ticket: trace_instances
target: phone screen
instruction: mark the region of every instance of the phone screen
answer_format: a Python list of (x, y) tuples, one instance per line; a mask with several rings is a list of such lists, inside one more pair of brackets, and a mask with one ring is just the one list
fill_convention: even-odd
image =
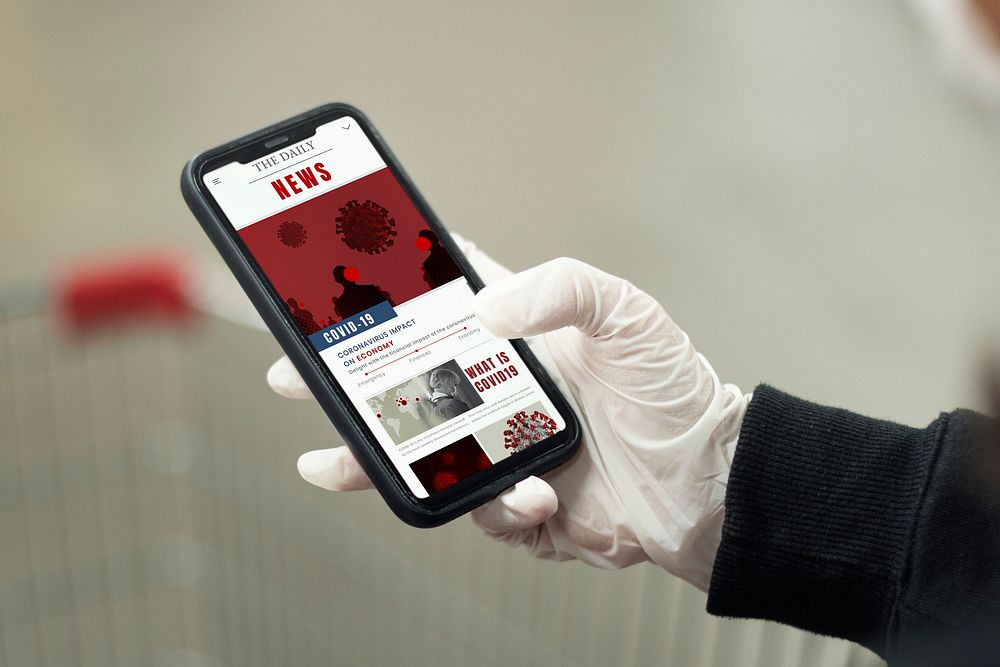
[(333, 375), (415, 496), (425, 498), (542, 441), (563, 429), (566, 424), (511, 343), (488, 334), (471, 311), (473, 292), (461, 270), (357, 121), (349, 115), (319, 126), (312, 137), (246, 163), (234, 161), (203, 175), (204, 183), (309, 342)]

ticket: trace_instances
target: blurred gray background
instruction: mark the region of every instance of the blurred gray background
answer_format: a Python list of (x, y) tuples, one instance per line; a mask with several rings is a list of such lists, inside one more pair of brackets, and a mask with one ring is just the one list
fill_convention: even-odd
[[(860, 2), (461, 3), (36, 2), (5, 0), (0, 8), (0, 67), (3, 71), (0, 270), (50, 270), (79, 258), (159, 244), (179, 246), (211, 263), (218, 261), (178, 194), (179, 169), (198, 151), (325, 101), (351, 101), (369, 114), (444, 222), (517, 270), (559, 255), (574, 256), (628, 278), (661, 300), (724, 379), (750, 391), (761, 380), (808, 398), (922, 426), (945, 408), (981, 405), (976, 367), (996, 330), (1000, 276), (1000, 118), (971, 102), (936, 70), (931, 50), (907, 4)], [(7, 323), (4, 377), (9, 439), (4, 509), (6, 598), (0, 611), (1, 663), (97, 664), (448, 664), (649, 664), (674, 656), (678, 664), (726, 664), (750, 650), (766, 665), (871, 662), (866, 654), (761, 624), (718, 622), (703, 616), (704, 597), (649, 568), (616, 573), (538, 563), (480, 539), (466, 522), (428, 533), (405, 528), (371, 496), (332, 497), (297, 481), (296, 453), (337, 439), (316, 407), (269, 397), (262, 377), (279, 348), (268, 336), (246, 331), (235, 348), (212, 323), (182, 339), (165, 334), (112, 338), (67, 350), (43, 321), (24, 328)], [(93, 506), (111, 514), (105, 525), (135, 525), (124, 611), (116, 607), (114, 567), (76, 568), (72, 493), (52, 508), (36, 489), (77, 484), (81, 499), (102, 485), (98, 466), (87, 487), (72, 465), (45, 477), (86, 436), (98, 447), (114, 439), (136, 466), (115, 472), (139, 509), (123, 509), (111, 495)], [(59, 395), (50, 378), (69, 372), (85, 394), (121, 385), (100, 364), (130, 373), (130, 355), (158, 361), (179, 421), (206, 430), (194, 439), (147, 405), (128, 432), (84, 434), (64, 412), (81, 394)], [(187, 452), (184, 465), (147, 465), (132, 440), (150, 430)], [(155, 576), (163, 553), (178, 563), (201, 552), (216, 583)], [(66, 573), (66, 591), (96, 580), (92, 609), (78, 593), (52, 602), (38, 583), (49, 570)], [(207, 362), (229, 390), (225, 398), (177, 369), (205, 370)], [(235, 513), (204, 524), (197, 493)], [(254, 511), (218, 486), (240, 489), (247, 480)], [(42, 436), (54, 413), (67, 421), (61, 437)], [(159, 483), (177, 506), (142, 500)], [(433, 658), (458, 627), (467, 643)], [(188, 601), (149, 602), (159, 585)], [(39, 529), (31, 503), (42, 503), (52, 526)], [(459, 624), (412, 625), (418, 612)], [(337, 572), (351, 582), (346, 596), (329, 589)], [(225, 537), (223, 527), (245, 520), (254, 529)], [(266, 559), (272, 548), (309, 562)], [(45, 567), (50, 542), (61, 555)], [(216, 625), (197, 621), (208, 607)], [(224, 413), (230, 427), (209, 428)], [(137, 635), (120, 626), (145, 622)], [(253, 419), (273, 429), (246, 429)], [(148, 610), (138, 621), (129, 604)], [(275, 637), (258, 646), (264, 627)], [(78, 417), (93, 421), (94, 405)]]

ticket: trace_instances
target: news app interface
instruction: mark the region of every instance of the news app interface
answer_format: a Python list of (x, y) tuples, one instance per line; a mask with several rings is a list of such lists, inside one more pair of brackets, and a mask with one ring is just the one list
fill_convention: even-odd
[(317, 128), (314, 136), (249, 163), (232, 162), (204, 176), (204, 182), (309, 341), (330, 370), (415, 495), (424, 498), (537, 443), (564, 428), (564, 422), (508, 341), (490, 336), (470, 310), (473, 293), (460, 270), (355, 120), (347, 116)]

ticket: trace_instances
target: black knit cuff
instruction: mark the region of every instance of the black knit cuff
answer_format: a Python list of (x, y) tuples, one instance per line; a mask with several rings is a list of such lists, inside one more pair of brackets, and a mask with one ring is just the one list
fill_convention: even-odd
[(883, 653), (903, 560), (933, 452), (933, 429), (919, 430), (809, 403), (762, 384), (755, 391), (743, 423), (728, 484), (722, 540), (715, 561), (708, 598), (708, 611), (715, 615), (769, 619), (819, 633), (844, 638)]

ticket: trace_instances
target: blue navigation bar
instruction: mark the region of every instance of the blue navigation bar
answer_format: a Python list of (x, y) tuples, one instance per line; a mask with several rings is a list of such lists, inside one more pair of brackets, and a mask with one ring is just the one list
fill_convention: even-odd
[(370, 332), (382, 324), (398, 316), (389, 301), (384, 301), (351, 317), (313, 333), (308, 337), (309, 341), (317, 351), (322, 351), (328, 348), (341, 343), (355, 336)]

